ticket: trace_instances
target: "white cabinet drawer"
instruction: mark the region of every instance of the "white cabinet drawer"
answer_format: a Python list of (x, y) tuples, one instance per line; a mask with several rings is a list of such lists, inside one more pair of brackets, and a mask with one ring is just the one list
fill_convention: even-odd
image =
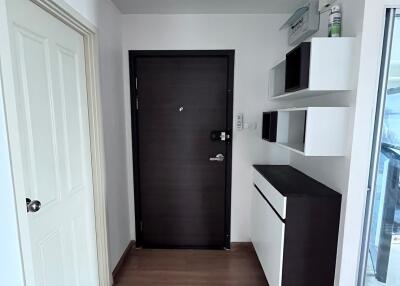
[(287, 218), (286, 217), (286, 208), (287, 198), (284, 196), (271, 185), (257, 170), (254, 170), (253, 181), (254, 183), (280, 216), (283, 219)]
[(283, 256), (284, 240), (285, 224), (280, 219), (270, 206), (260, 194), (256, 188), (253, 188), (252, 213), (251, 235), (253, 244), (262, 267), (267, 278), (270, 286), (281, 286), (282, 280)]

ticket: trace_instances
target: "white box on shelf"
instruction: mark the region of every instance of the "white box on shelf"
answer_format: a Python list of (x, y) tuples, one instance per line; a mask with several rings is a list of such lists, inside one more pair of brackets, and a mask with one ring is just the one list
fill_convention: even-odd
[(287, 61), (283, 60), (272, 68), (269, 73), (269, 94), (272, 95), (277, 95), (284, 94), (285, 92), (285, 78), (286, 66), (286, 62)]
[(349, 108), (345, 107), (306, 107), (302, 108), (295, 108), (278, 110), (278, 115), (277, 138), (276, 143), (282, 147), (305, 156), (346, 156), (347, 152), (347, 129), (349, 113)]
[(318, 37), (311, 39), (310, 61), (309, 74), (309, 83), (307, 88), (292, 92), (285, 92), (285, 82), (286, 60), (281, 61), (270, 70), (269, 79), (269, 95), (270, 99), (293, 99), (326, 94), (340, 91), (353, 90), (355, 86), (355, 72), (353, 63), (355, 47), (355, 38), (347, 37), (335, 38)]

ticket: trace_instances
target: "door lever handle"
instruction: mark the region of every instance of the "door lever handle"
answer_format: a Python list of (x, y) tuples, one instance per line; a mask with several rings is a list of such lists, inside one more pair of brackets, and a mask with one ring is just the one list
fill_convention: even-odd
[(210, 157), (209, 160), (210, 161), (215, 161), (220, 162), (224, 161), (224, 155), (222, 154), (218, 154), (214, 157)]

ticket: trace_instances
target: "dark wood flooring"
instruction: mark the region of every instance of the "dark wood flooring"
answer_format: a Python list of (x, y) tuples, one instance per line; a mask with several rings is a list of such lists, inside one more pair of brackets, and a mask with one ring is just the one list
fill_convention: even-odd
[(264, 286), (268, 285), (252, 245), (249, 243), (232, 244), (232, 250), (164, 250), (142, 249), (132, 249), (127, 256), (115, 279), (115, 286), (128, 286), (132, 285), (139, 286), (155, 285), (176, 286), (190, 286), (205, 285), (209, 286), (216, 285)]

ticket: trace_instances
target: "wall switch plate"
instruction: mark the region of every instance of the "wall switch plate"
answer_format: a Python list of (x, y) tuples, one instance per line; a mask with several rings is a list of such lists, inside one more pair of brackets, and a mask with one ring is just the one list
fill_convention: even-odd
[(335, 0), (319, 0), (319, 12), (322, 13), (323, 13), (329, 10), (332, 5), (333, 4), (337, 1)]
[(244, 126), (244, 121), (243, 117), (244, 117), (243, 113), (238, 113), (236, 116), (236, 129), (239, 130), (243, 130)]

